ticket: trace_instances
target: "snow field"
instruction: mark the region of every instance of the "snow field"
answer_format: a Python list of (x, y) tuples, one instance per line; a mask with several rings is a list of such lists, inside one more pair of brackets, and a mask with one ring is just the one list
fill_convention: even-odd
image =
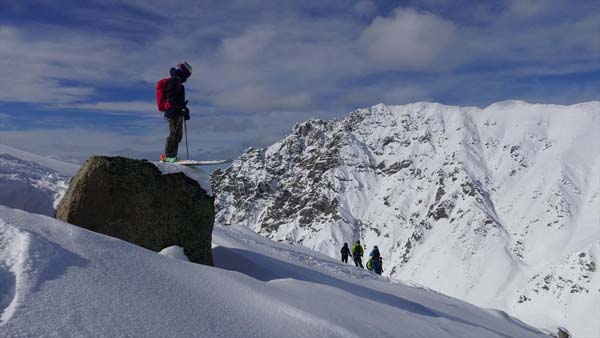
[(424, 289), (392, 284), (373, 274), (336, 261), (303, 248), (272, 242), (240, 227), (216, 227), (214, 235), (214, 254), (217, 267), (208, 267), (166, 257), (125, 242), (88, 231), (50, 218), (0, 206), (0, 279), (3, 291), (0, 330), (5, 336), (92, 337), (158, 336), (181, 337), (417, 337), (544, 337), (540, 333), (511, 318), (498, 315)]

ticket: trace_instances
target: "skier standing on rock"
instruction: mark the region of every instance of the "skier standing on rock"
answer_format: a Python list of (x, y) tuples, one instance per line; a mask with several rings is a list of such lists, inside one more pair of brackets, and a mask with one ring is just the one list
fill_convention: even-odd
[(364, 251), (360, 243), (360, 240), (357, 240), (353, 246), (352, 249), (352, 253), (354, 260), (354, 262), (357, 267), (359, 266), (364, 269), (362, 262), (362, 257), (364, 253)]
[(343, 248), (342, 246), (341, 252), (342, 262), (347, 263), (348, 261), (348, 257), (349, 255), (352, 256), (350, 253), (350, 250), (348, 246), (348, 243), (344, 243)]
[(190, 112), (187, 106), (187, 101), (185, 98), (185, 88), (183, 84), (192, 74), (192, 68), (186, 61), (170, 69), (170, 78), (162, 79), (157, 83), (156, 94), (157, 102), (159, 110), (164, 112), (165, 119), (168, 119), (170, 133), (166, 140), (165, 148), (165, 152), (161, 157), (161, 161), (168, 162), (178, 162), (177, 156), (179, 143), (182, 141), (183, 132), (182, 132), (184, 120), (190, 120)]

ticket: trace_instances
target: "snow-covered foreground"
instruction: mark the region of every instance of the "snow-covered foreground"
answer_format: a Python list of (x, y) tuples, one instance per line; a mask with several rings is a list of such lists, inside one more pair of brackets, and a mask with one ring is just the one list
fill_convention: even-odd
[(214, 233), (214, 254), (217, 267), (202, 266), (160, 255), (129, 243), (91, 232), (48, 217), (0, 206), (0, 336), (7, 337), (347, 337), (543, 337), (541, 333), (499, 312), (484, 310), (428, 290), (390, 283), (367, 272), (335, 261), (306, 249), (273, 242), (238, 227), (217, 227)]

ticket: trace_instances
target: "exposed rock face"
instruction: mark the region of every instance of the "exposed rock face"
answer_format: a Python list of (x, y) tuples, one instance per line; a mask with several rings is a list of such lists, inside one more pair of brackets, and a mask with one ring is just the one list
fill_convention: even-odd
[(572, 336), (567, 329), (563, 328), (564, 327), (559, 327), (556, 333), (551, 334), (551, 337), (558, 338), (572, 338)]
[(87, 160), (73, 179), (65, 196), (57, 207), (56, 218), (100, 233), (125, 240), (157, 252), (167, 247), (175, 245), (183, 247), (186, 255), (192, 262), (209, 265), (213, 265), (211, 245), (214, 216), (213, 198), (204, 191), (197, 182), (181, 173), (162, 175), (159, 169), (152, 163), (120, 157), (110, 157), (94, 156)]

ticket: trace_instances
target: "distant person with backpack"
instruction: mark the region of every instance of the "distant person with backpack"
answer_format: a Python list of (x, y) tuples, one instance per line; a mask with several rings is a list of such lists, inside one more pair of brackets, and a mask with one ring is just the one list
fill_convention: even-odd
[(183, 84), (192, 75), (192, 68), (186, 61), (170, 69), (170, 78), (166, 78), (158, 81), (156, 88), (156, 98), (159, 111), (164, 112), (165, 119), (168, 120), (170, 133), (166, 140), (165, 151), (161, 156), (161, 161), (168, 162), (178, 162), (177, 154), (179, 143), (182, 141), (184, 118), (186, 121), (190, 119), (190, 112), (187, 106), (187, 101), (185, 97), (185, 88)]
[(342, 262), (347, 263), (348, 261), (348, 257), (349, 255), (352, 256), (350, 253), (350, 250), (348, 246), (348, 243), (344, 243), (343, 248), (342, 246), (341, 252)]
[(355, 266), (359, 266), (364, 269), (362, 262), (362, 257), (364, 253), (364, 251), (361, 245), (360, 240), (357, 240), (354, 244), (352, 248), (352, 253), (355, 265)]
[(380, 251), (379, 253), (378, 247), (376, 244), (371, 251), (369, 255), (371, 259), (375, 259), (377, 261), (380, 256)]
[(377, 274), (381, 275), (382, 272), (381, 263), (382, 260), (377, 245), (375, 245), (370, 253), (369, 262), (368, 260), (367, 266), (369, 270), (371, 270)]

